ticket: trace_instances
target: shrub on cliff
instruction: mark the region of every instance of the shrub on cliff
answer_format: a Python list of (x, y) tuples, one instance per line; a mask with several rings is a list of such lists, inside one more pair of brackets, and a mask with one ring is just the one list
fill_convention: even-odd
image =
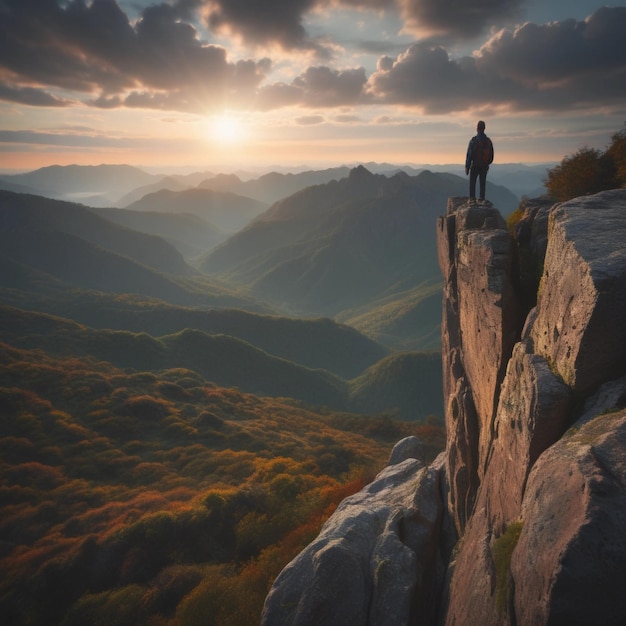
[(564, 157), (560, 164), (547, 172), (547, 178), (544, 182), (550, 196), (556, 201), (565, 201), (582, 195), (595, 193), (605, 190), (624, 186), (626, 182), (626, 127), (612, 136), (611, 143), (605, 152), (585, 147), (580, 149), (572, 155)]
[(612, 160), (614, 167), (614, 175), (617, 186), (621, 187), (626, 186), (626, 127), (613, 135), (611, 144), (605, 154)]

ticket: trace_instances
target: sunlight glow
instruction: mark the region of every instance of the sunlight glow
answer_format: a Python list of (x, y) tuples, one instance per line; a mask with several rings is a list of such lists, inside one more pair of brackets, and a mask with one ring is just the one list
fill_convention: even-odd
[(214, 141), (223, 145), (234, 145), (242, 143), (245, 138), (245, 130), (241, 121), (236, 117), (227, 114), (212, 117), (209, 121), (209, 128), (210, 138)]

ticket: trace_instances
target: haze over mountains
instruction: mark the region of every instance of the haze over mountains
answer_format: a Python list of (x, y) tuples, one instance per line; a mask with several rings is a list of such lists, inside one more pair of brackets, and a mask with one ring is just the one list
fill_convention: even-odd
[[(235, 385), (253, 393), (279, 394), (336, 407), (398, 411), (406, 420), (441, 412), (439, 360), (399, 358), (397, 351), (439, 349), (441, 280), (436, 257), (434, 223), (448, 197), (466, 193), (467, 180), (454, 174), (423, 171), (413, 176), (392, 166), (370, 164), (386, 174), (360, 167), (282, 174), (274, 172), (246, 181), (234, 175), (155, 176), (129, 166), (53, 167), (0, 179), (0, 185), (22, 191), (0, 191), (0, 271), (1, 303), (12, 308), (4, 340), (9, 341), (18, 318), (17, 309), (65, 318), (62, 332), (49, 317), (53, 336), (73, 337), (68, 343), (77, 354), (92, 354), (123, 367), (149, 367), (190, 367), (223, 385)], [(495, 204), (511, 212), (519, 199), (507, 189), (491, 183), (488, 194)], [(129, 203), (126, 207), (87, 207), (87, 199), (102, 201), (106, 198)], [(20, 332), (12, 334), (19, 347), (32, 346)], [(58, 350), (59, 343), (39, 334), (42, 344)], [(82, 205), (53, 198), (83, 198)], [(42, 318), (28, 317), (29, 323), (42, 324)], [(137, 339), (137, 333), (146, 333), (151, 340)]]
[[(179, 191), (199, 187), (233, 193), (255, 199), (268, 205), (311, 185), (321, 184), (346, 177), (356, 165), (318, 170), (302, 169), (290, 172), (272, 171), (260, 175), (252, 172), (241, 172), (233, 174), (218, 174), (211, 172), (196, 172), (189, 174), (151, 174), (137, 167), (125, 165), (73, 166), (50, 166), (19, 174), (0, 174), (0, 189), (45, 196), (51, 198), (77, 201), (91, 206), (124, 208), (148, 194), (162, 190)], [(543, 184), (549, 164), (529, 165), (518, 163), (492, 165), (489, 175), (489, 181), (506, 187), (518, 197), (525, 195), (531, 197), (542, 195), (545, 191)], [(391, 176), (401, 170), (412, 176), (426, 170), (463, 176), (462, 164), (412, 166), (370, 162), (362, 164), (371, 172)]]

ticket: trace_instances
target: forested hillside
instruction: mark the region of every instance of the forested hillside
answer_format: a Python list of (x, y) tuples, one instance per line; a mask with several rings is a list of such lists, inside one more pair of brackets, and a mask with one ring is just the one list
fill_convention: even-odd
[[(466, 181), (457, 176), (426, 171), (412, 177), (402, 172), (390, 177), (373, 174), (360, 165), (343, 179), (307, 188), (276, 203), (245, 228), (209, 252), (199, 264), (200, 269), (213, 277), (244, 288), (282, 311), (300, 315), (330, 315), (346, 321), (360, 318), (358, 328), (363, 331), (372, 330), (377, 341), (388, 341), (393, 347), (425, 349), (437, 346), (440, 316), (433, 317), (425, 302), (432, 294), (431, 287), (441, 285), (433, 227), (438, 212), (449, 196), (466, 194)], [(494, 201), (515, 205), (517, 199), (507, 190), (493, 186)]]
[[(319, 265), (339, 280), (329, 301), (342, 302), (353, 291), (362, 305), (345, 311), (345, 323), (317, 315), (295, 316), (291, 296), (306, 293), (313, 283), (294, 284), (291, 269), (283, 274), (284, 303), (224, 275), (208, 275), (190, 262), (200, 249), (209, 250), (222, 235), (206, 217), (177, 212), (186, 192), (173, 193), (158, 212), (98, 208), (33, 195), (0, 191), (0, 506), (0, 612), (10, 624), (204, 624), (208, 614), (221, 626), (248, 626), (258, 622), (265, 593), (282, 567), (310, 541), (340, 501), (363, 486), (384, 463), (397, 439), (418, 434), (430, 459), (443, 447), (440, 353), (405, 352), (408, 335), (419, 336), (415, 348), (433, 340), (428, 300), (438, 296), (438, 284), (428, 279), (413, 286), (411, 274), (428, 275), (430, 261), (415, 259), (399, 272), (412, 241), (396, 239), (396, 253), (382, 241), (392, 232), (383, 228), (377, 244), (371, 235), (386, 221), (401, 229), (410, 210), (396, 197), (385, 206), (371, 197), (381, 180), (366, 172), (354, 173), (372, 181), (360, 186), (365, 196), (346, 186), (342, 203), (327, 205), (322, 217), (318, 200), (339, 183), (303, 191), (301, 197), (310, 201), (298, 218), (298, 197), (275, 206), (250, 224), (282, 223), (293, 232), (302, 227), (331, 254)], [(23, 179), (31, 182), (74, 171), (54, 171)], [(311, 302), (323, 293), (315, 290), (307, 296)], [(198, 197), (218, 197), (203, 189)], [(253, 217), (240, 214), (241, 224)], [(294, 261), (286, 254), (285, 268)]]
[(385, 459), (394, 440), (407, 433), (424, 431), (434, 448), (441, 446), (441, 430), (308, 408), (290, 400), (264, 398), (217, 386), (190, 369), (164, 369), (157, 373), (123, 370), (94, 357), (49, 357), (41, 349), (24, 350), (0, 344), (0, 425), (0, 500), (1, 504), (0, 611), (6, 624), (26, 624), (165, 623), (172, 618), (184, 624), (206, 624), (206, 610), (216, 614), (221, 625), (248, 625), (256, 621), (269, 583), (280, 569), (316, 532), (340, 499), (358, 488)]

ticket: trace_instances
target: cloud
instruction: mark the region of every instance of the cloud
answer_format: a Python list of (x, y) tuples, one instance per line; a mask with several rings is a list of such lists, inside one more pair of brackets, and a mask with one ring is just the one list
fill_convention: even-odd
[(294, 86), (301, 89), (303, 103), (309, 106), (333, 107), (349, 104), (353, 104), (358, 100), (367, 81), (367, 77), (363, 68), (340, 70), (334, 70), (328, 67), (310, 67), (294, 81)]
[(270, 67), (269, 60), (229, 62), (225, 48), (201, 42), (194, 27), (185, 21), (199, 2), (192, 0), (180, 1), (174, 4), (158, 4), (146, 7), (134, 25), (114, 0), (94, 0), (89, 5), (83, 0), (76, 0), (66, 5), (54, 0), (3, 0), (3, 18), (0, 22), (0, 69), (4, 69), (5, 89), (19, 90), (49, 86), (89, 95), (88, 102), (96, 106), (111, 107), (123, 102), (135, 106), (140, 102), (159, 108), (171, 106), (185, 110), (208, 111), (256, 88)]
[(425, 44), (415, 44), (396, 59), (382, 57), (379, 61), (377, 71), (370, 77), (367, 88), (374, 101), (390, 104), (398, 104), (418, 106), (428, 113), (443, 113), (466, 109), (470, 102), (481, 99), (490, 98), (493, 87), (486, 88), (488, 79), (478, 74), (474, 60), (468, 57), (458, 60), (451, 59), (444, 47)]
[(542, 25), (526, 24), (512, 31), (504, 29), (491, 37), (473, 57), (452, 58), (444, 48), (423, 43), (414, 45), (397, 58), (381, 57), (377, 68), (368, 81), (367, 89), (373, 101), (419, 107), (427, 113), (446, 113), (484, 107), (502, 107), (522, 111), (608, 105), (622, 106), (626, 95), (626, 49), (623, 44), (623, 34), (626, 30), (626, 8), (605, 8), (600, 9), (585, 21), (570, 20)]
[(503, 30), (496, 34), (482, 47), (477, 56), (478, 64), (482, 71), (509, 77), (528, 85), (536, 84), (545, 85), (569, 83), (599, 71), (603, 73), (626, 69), (626, 47), (623, 42), (626, 29), (626, 7), (602, 7), (584, 21), (569, 20), (540, 25), (527, 23), (513, 31)]
[(17, 143), (60, 146), (79, 147), (107, 146), (126, 147), (132, 146), (135, 139), (122, 139), (108, 136), (104, 136), (91, 129), (77, 130), (73, 133), (71, 129), (67, 129), (67, 131), (59, 132), (29, 131), (28, 130), (18, 131), (0, 130), (0, 143)]
[(421, 36), (436, 36), (453, 37), (459, 39), (470, 39), (479, 35), (492, 25), (516, 18), (521, 14), (521, 8), (527, 0), (464, 0), (460, 2), (456, 0), (397, 0), (405, 22), (406, 29)]
[(211, 0), (206, 11), (208, 27), (218, 32), (238, 35), (249, 43), (260, 45), (277, 44), (286, 50), (297, 49), (312, 49), (317, 47), (307, 34), (303, 25), (303, 16), (318, 4), (320, 0), (276, 0), (262, 2), (258, 0)]
[(27, 87), (18, 87), (0, 84), (0, 100), (5, 100), (21, 104), (33, 106), (58, 107), (65, 107), (74, 104), (72, 101), (58, 97), (42, 89)]
[(314, 125), (319, 125), (325, 121), (323, 116), (319, 115), (311, 115), (307, 116), (301, 116), (295, 120), (296, 124), (305, 126)]
[(350, 124), (359, 123), (363, 121), (359, 116), (351, 114), (341, 114), (334, 116), (333, 121), (343, 124)]
[[(289, 106), (315, 109), (374, 104), (400, 105), (439, 114), (489, 107), (517, 111), (602, 106), (623, 106), (626, 82), (625, 7), (600, 8), (585, 21), (568, 20), (541, 25), (526, 23), (514, 29), (502, 29), (492, 35), (472, 56), (453, 57), (444, 45), (422, 40), (401, 52), (396, 48), (379, 48), (377, 69), (368, 77), (363, 67), (340, 69), (327, 62), (301, 68), (292, 64), (294, 55), (276, 59), (282, 72), (293, 71), (293, 79), (269, 82), (274, 63), (268, 58), (232, 60), (226, 48), (202, 40), (195, 26), (200, 10), (214, 29), (231, 31), (260, 44), (273, 44), (299, 50), (316, 49), (304, 27), (304, 16), (311, 11), (341, 6), (367, 11), (401, 9), (409, 27), (467, 37), (498, 19), (515, 14), (523, 0), (469, 0), (450, 10), (452, 0), (317, 0), (180, 0), (148, 5), (131, 21), (116, 0), (0, 0), (0, 99), (33, 106), (66, 107), (81, 103), (101, 109), (124, 107), (205, 113), (226, 108), (255, 108), (262, 111)], [(397, 40), (380, 46), (398, 46)]]
[(293, 105), (299, 105), (314, 108), (328, 108), (356, 104), (360, 98), (367, 82), (367, 78), (364, 68), (337, 70), (324, 66), (308, 67), (303, 73), (296, 77), (290, 85), (283, 83), (277, 83), (262, 87), (259, 91), (257, 105), (261, 110)]

